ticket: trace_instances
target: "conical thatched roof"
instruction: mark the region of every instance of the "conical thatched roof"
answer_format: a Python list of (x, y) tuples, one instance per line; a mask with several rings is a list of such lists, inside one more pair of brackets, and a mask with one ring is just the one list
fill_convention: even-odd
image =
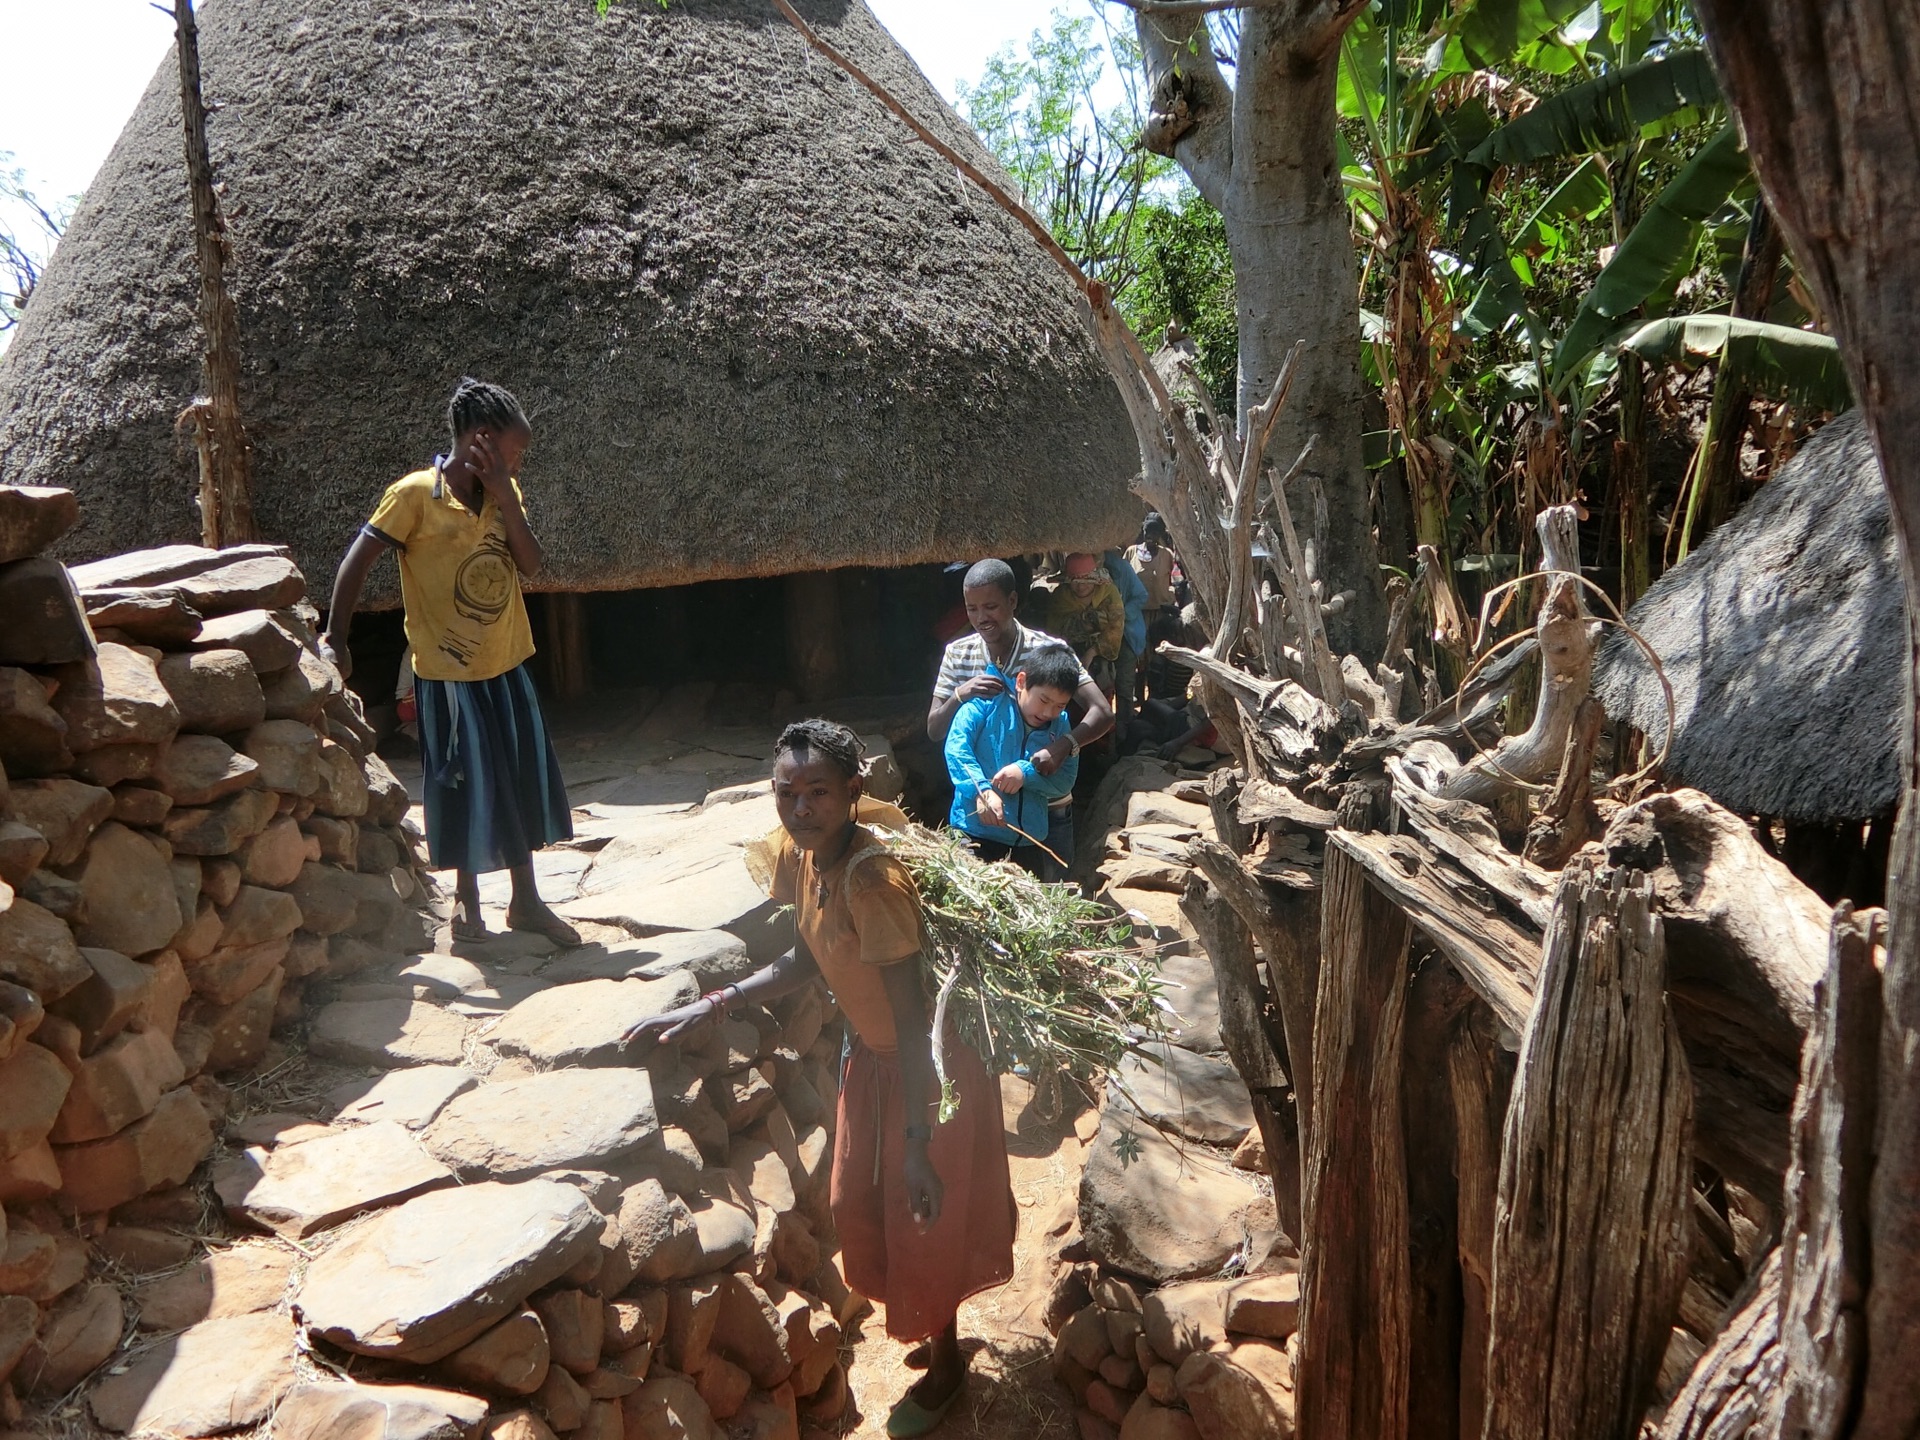
[[(1141, 512), (1125, 487), (1138, 462), (1123, 406), (1076, 318), (1076, 297), (1031, 240), (804, 41), (764, 0), (622, 0), (600, 17), (592, 0), (207, 0), (200, 24), (214, 162), (232, 232), (259, 516), (266, 538), (289, 543), (319, 585), (385, 485), (443, 448), (444, 399), (462, 372), (498, 379), (534, 411), (537, 435), (523, 478), (550, 557), (545, 587), (614, 588), (865, 564), (901, 564), (1115, 539)], [(93, 554), (197, 536), (195, 464), (171, 425), (199, 384), (196, 294), (173, 62), (168, 58), (81, 206), (0, 369), (0, 481), (76, 485), (86, 517), (69, 551)], [(986, 154), (859, 0), (800, 0), (801, 13), (964, 150)]]
[[(1661, 578), (1627, 615), (1659, 654), (1673, 687), (1678, 719), (1668, 769), (1671, 779), (1705, 790), (1733, 810), (1808, 821), (1861, 819), (1891, 810), (1899, 795), (1898, 759), (1903, 725), (1906, 628), (1904, 592), (1881, 474), (1861, 414), (1854, 410), (1830, 423), (1692, 556)], [(1667, 724), (1660, 686), (1637, 645), (1611, 629), (1598, 659), (1596, 688), (1610, 716), (1629, 721), (1658, 744)]]

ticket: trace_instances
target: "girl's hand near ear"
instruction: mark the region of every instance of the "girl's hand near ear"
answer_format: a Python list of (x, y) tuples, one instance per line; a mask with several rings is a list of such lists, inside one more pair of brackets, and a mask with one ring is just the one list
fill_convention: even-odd
[(483, 429), (475, 433), (470, 446), (469, 468), (482, 488), (498, 502), (504, 506), (511, 493), (511, 484), (501, 452), (491, 432)]

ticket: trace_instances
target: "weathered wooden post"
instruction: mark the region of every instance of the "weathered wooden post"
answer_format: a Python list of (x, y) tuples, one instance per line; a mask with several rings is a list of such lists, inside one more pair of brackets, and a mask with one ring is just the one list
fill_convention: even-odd
[(1484, 1440), (1634, 1440), (1653, 1390), (1686, 1279), (1689, 1258), (1692, 1089), (1684, 1052), (1665, 997), (1665, 939), (1646, 877), (1581, 859), (1566, 870), (1547, 929), (1539, 988), (1522, 1045), (1517, 1079), (1505, 1126), (1495, 1221)]
[(803, 699), (812, 701), (840, 693), (844, 679), (839, 624), (839, 583), (833, 571), (817, 571), (789, 575), (786, 579), (786, 636), (790, 678)]
[(1298, 1431), (1304, 1436), (1356, 1440), (1404, 1440), (1408, 1433), (1410, 1290), (1405, 1152), (1402, 1131), (1402, 1047), (1411, 925), (1400, 907), (1369, 882), (1363, 865), (1339, 847), (1336, 831), (1326, 850), (1322, 891), (1321, 960), (1313, 1030), (1312, 1121), (1303, 1196), (1300, 1345), (1296, 1371)]

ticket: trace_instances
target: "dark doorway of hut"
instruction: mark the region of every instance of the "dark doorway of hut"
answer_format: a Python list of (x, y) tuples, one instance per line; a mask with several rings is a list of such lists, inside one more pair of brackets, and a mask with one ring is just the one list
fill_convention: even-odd
[(695, 682), (765, 688), (770, 702), (780, 690), (802, 703), (865, 695), (905, 693), (929, 687), (941, 651), (935, 628), (947, 606), (941, 566), (890, 569), (852, 568), (649, 589), (539, 595), (532, 599), (541, 680), (549, 695), (564, 703), (600, 690), (670, 687)]

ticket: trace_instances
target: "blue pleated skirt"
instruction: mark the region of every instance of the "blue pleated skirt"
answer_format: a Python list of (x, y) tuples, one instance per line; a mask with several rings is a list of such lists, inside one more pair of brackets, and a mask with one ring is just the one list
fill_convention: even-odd
[(415, 686), (425, 782), (424, 806), (430, 859), (433, 866), (485, 873), (527, 863), (533, 851), (573, 835), (570, 809), (559, 763), (545, 727), (533, 681), (524, 664), (483, 682), (418, 679)]

